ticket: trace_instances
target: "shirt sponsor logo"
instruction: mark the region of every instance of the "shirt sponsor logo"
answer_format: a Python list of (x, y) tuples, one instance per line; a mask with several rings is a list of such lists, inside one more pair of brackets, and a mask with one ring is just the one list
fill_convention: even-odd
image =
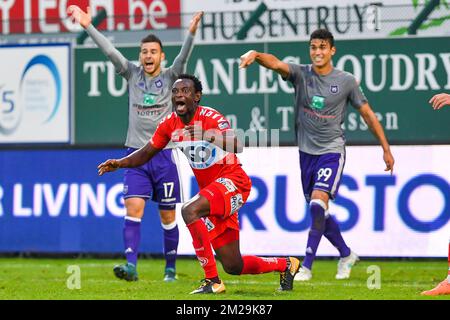
[(214, 165), (216, 161), (217, 156), (217, 152), (216, 148), (207, 142), (202, 141), (200, 142), (192, 142), (187, 146), (183, 146), (181, 149), (188, 159), (191, 167), (195, 169), (205, 169), (210, 167)]
[(155, 104), (156, 99), (156, 95), (152, 94), (144, 94), (143, 103), (145, 105), (151, 105)]
[(325, 106), (325, 98), (321, 96), (316, 96), (315, 94), (312, 98), (310, 106), (312, 109), (319, 110), (323, 109)]

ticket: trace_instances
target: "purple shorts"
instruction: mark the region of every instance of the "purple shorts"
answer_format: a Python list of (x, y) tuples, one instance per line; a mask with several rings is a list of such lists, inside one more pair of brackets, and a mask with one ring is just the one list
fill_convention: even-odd
[[(175, 150), (172, 153), (172, 149), (163, 149), (148, 162), (140, 167), (126, 169), (124, 179), (124, 187), (123, 194), (125, 199), (135, 197), (150, 199), (156, 202), (161, 206), (167, 205), (170, 206), (182, 202), (182, 194), (179, 175), (177, 167), (178, 157)], [(127, 156), (137, 149), (127, 148)]]
[(343, 169), (345, 164), (345, 154), (335, 153), (328, 153), (321, 155), (313, 155), (300, 151), (300, 164), (302, 185), (304, 194), (307, 202), (310, 202), (313, 190), (321, 190), (328, 193), (331, 199), (334, 200), (336, 196), (339, 187)]

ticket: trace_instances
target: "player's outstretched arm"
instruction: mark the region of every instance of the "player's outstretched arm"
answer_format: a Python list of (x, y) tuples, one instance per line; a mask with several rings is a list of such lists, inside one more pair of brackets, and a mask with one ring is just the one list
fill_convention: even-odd
[(127, 72), (128, 68), (128, 61), (113, 45), (110, 41), (95, 28), (92, 24), (92, 18), (90, 6), (86, 8), (87, 12), (85, 12), (76, 5), (72, 5), (67, 8), (67, 12), (70, 18), (74, 21), (78, 22), (86, 31), (96, 44), (114, 65), (116, 70), (119, 74), (123, 75)]
[(91, 10), (88, 6), (85, 13), (81, 8), (80, 8), (76, 5), (70, 5), (67, 9), (67, 13), (72, 21), (78, 23), (85, 29), (91, 24), (92, 20)]
[(179, 54), (175, 58), (172, 66), (172, 70), (178, 75), (186, 71), (187, 63), (192, 51), (194, 42), (194, 37), (196, 33), (199, 24), (203, 15), (203, 11), (199, 11), (201, 12), (196, 13), (192, 19), (190, 23), (189, 29), (189, 33), (184, 42), (181, 48)]
[(98, 173), (100, 176), (107, 172), (111, 172), (116, 170), (120, 168), (131, 168), (138, 167), (146, 163), (155, 155), (161, 150), (156, 148), (149, 142), (147, 144), (126, 157), (119, 159), (110, 159), (102, 163), (98, 167)]
[(384, 133), (384, 131), (378, 119), (368, 103), (366, 103), (358, 110), (373, 134), (377, 138), (381, 145), (383, 149), (384, 155), (383, 153), (383, 158), (386, 165), (385, 171), (390, 171), (392, 176), (395, 161), (393, 156), (390, 150), (390, 146)]
[(450, 94), (445, 93), (441, 93), (433, 96), (429, 101), (429, 103), (431, 103), (434, 110), (436, 110), (440, 109), (445, 106), (450, 106)]
[(255, 61), (259, 64), (280, 74), (283, 78), (287, 78), (289, 74), (289, 67), (287, 63), (283, 62), (273, 55), (265, 53), (258, 52), (254, 50), (251, 50), (244, 54), (240, 58), (241, 62), (240, 63), (239, 68), (245, 68), (252, 64)]

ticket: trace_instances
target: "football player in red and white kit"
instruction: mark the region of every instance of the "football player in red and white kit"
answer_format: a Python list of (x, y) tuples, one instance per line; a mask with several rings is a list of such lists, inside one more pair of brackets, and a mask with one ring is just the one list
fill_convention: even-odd
[(191, 292), (191, 294), (207, 293), (220, 293), (225, 291), (224, 283), (220, 280), (212, 248), (220, 259), (226, 272), (233, 275), (266, 273), (276, 271), (280, 272), (280, 290), (292, 290), (294, 276), (298, 272), (300, 261), (295, 257), (281, 258), (263, 258), (255, 256), (241, 256), (239, 245), (239, 226), (237, 212), (247, 200), (251, 189), (251, 181), (239, 162), (236, 153), (242, 152), (243, 147), (228, 122), (217, 110), (199, 105), (202, 94), (202, 86), (200, 81), (192, 75), (180, 75), (172, 86), (172, 101), (175, 111), (162, 120), (151, 140), (145, 146), (124, 158), (108, 160), (98, 166), (99, 175), (121, 168), (137, 167), (148, 161), (172, 140), (186, 154), (201, 191), (182, 206), (182, 216), (191, 234), (196, 255), (205, 273), (205, 280), (199, 288)]

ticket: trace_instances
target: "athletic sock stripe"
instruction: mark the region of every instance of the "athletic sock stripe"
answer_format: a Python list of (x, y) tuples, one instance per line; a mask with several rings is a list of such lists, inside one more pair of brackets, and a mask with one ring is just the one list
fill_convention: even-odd
[(167, 224), (165, 224), (161, 223), (163, 229), (166, 230), (171, 230), (177, 226), (177, 222), (175, 220), (174, 222)]
[(124, 219), (127, 220), (135, 222), (139, 222), (140, 224), (141, 220), (141, 219), (133, 217), (127, 216), (126, 215)]

